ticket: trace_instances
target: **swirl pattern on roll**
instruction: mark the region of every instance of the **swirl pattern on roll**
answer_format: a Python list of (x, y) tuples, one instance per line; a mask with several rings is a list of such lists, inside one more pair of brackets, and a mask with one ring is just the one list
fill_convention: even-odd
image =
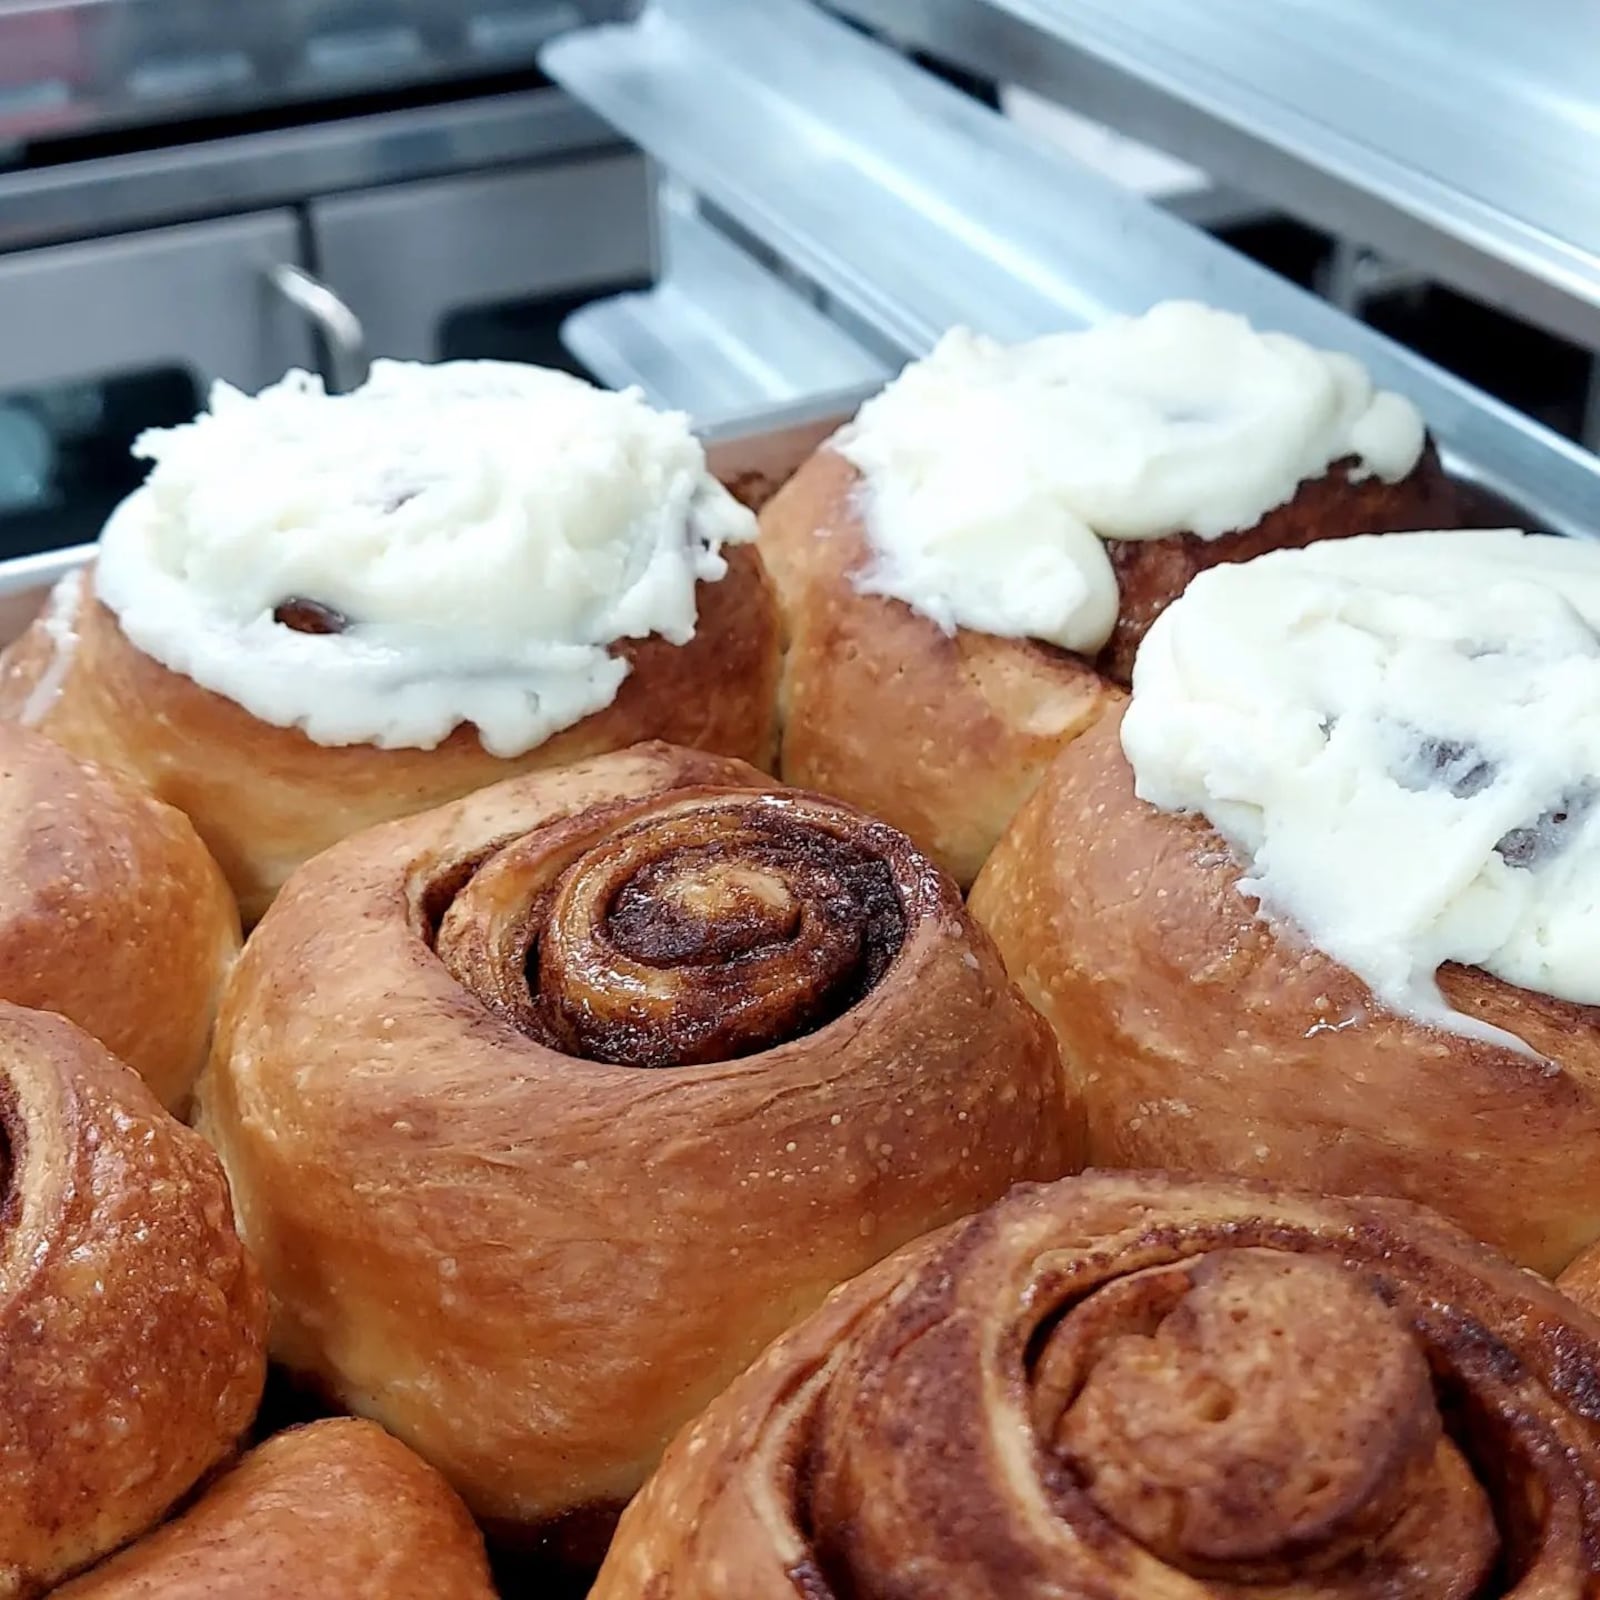
[(558, 840), (527, 836), (496, 852), (453, 899), (440, 927), (437, 950), (456, 978), (531, 1037), (566, 1055), (634, 1067), (674, 1067), (741, 1058), (809, 1033), (841, 1014), (875, 986), (901, 948), (908, 916), (938, 900), (937, 876), (901, 836), (843, 807), (807, 797), (709, 790), (661, 807), (575, 854)]
[(626, 1514), (594, 1596), (698, 1600), (1065, 1600), (1069, 1597), (1256, 1595), (1424, 1600), (1593, 1594), (1600, 1573), (1600, 1320), (1423, 1209), (1393, 1200), (1328, 1200), (1262, 1185), (1134, 1173), (1096, 1173), (1034, 1187), (879, 1264), (778, 1343), (675, 1442), (658, 1474)]
[(257, 931), (232, 983), (202, 1099), (202, 1124), (224, 1154), (248, 1239), (274, 1291), (278, 1357), (400, 1436), (446, 1472), (480, 1515), (528, 1527), (615, 1506), (635, 1490), (669, 1438), (773, 1337), (842, 1281), (919, 1234), (996, 1199), (1016, 1180), (1057, 1176), (1080, 1165), (1081, 1124), (1047, 1028), (1017, 993), (953, 884), (892, 829), (845, 806), (783, 788), (740, 763), (652, 744), (556, 773), (521, 779), (347, 842), (301, 870)]

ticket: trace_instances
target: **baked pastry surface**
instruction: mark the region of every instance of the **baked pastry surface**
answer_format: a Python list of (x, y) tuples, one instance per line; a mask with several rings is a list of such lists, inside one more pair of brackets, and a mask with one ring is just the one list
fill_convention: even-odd
[(239, 947), (239, 917), (225, 880), (185, 817), (116, 773), (80, 761), (43, 736), (0, 723), (0, 996), (18, 1005), (64, 1014), (136, 1070), (169, 1110), (182, 1111), (205, 1058), (220, 989)]
[(1456, 1011), (1526, 1041), (1528, 1052), (1443, 1029), (1385, 1007), (1354, 974), (1279, 921), (1262, 918), (1240, 883), (1245, 871), (1205, 819), (1162, 811), (1139, 800), (1120, 740), (1120, 716), (1111, 716), (1056, 758), (992, 855), (970, 897), (973, 914), (994, 936), (1014, 978), (1055, 1029), (1067, 1067), (1087, 1107), (1091, 1163), (1265, 1176), (1339, 1193), (1385, 1193), (1424, 1202), (1523, 1264), (1554, 1274), (1600, 1232), (1600, 1026), (1595, 1009), (1513, 986), (1477, 969), (1446, 965), (1438, 976), (1443, 996)]
[(1090, 1173), (1049, 1186), (1027, 1186), (989, 1210), (913, 1245), (834, 1294), (823, 1309), (779, 1341), (674, 1442), (660, 1470), (628, 1510), (594, 1592), (596, 1600), (936, 1600), (1062, 1600), (1066, 1596), (1241, 1595), (1435, 1597), (1503, 1594), (1590, 1594), (1600, 1580), (1600, 1321), (1421, 1208), (1390, 1200), (1328, 1200), (1260, 1184), (1137, 1173)]
[(337, 1418), (277, 1434), (221, 1476), (185, 1513), (59, 1592), (65, 1600), (336, 1600), (493, 1600), (494, 1593), (480, 1536), (464, 1506), (439, 1476), (380, 1428), (369, 1422)]
[(1020, 999), (951, 883), (890, 828), (836, 803), (774, 787), (749, 765), (649, 744), (561, 771), (522, 778), (347, 841), (300, 870), (256, 931), (230, 985), (201, 1098), (201, 1123), (227, 1164), (243, 1230), (273, 1293), (275, 1354), (355, 1410), (376, 1418), (442, 1469), (481, 1516), (526, 1527), (620, 1502), (635, 1490), (668, 1438), (771, 1338), (845, 1279), (915, 1235), (998, 1197), (1012, 1182), (1076, 1169), (1081, 1130), (1048, 1029)]
[(0, 1596), (32, 1596), (144, 1532), (233, 1450), (255, 1414), (265, 1377), (266, 1305), (260, 1282), (236, 1235), (221, 1166), (201, 1138), (166, 1114), (137, 1077), (79, 1029), (60, 1018), (0, 1003)]

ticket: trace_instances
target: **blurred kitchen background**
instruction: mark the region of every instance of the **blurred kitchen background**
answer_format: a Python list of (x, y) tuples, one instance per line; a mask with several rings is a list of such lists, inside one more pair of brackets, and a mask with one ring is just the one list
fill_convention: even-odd
[[(1261, 263), (1570, 440), (1600, 436), (1591, 393), (1600, 300), (1600, 25), (1592, 8), (1548, 0), (1514, 8), (1465, 0), (1219, 0), (1120, 8), (1094, 0), (870, 0), (824, 8), (804, 0), (660, 0), (641, 25), (623, 0), (0, 0), (0, 557), (85, 540), (140, 476), (128, 446), (140, 429), (188, 419), (215, 377), (253, 390), (299, 364), (350, 386), (373, 357), (513, 357), (631, 383), (725, 431), (785, 406), (859, 394), (928, 342), (945, 310), (999, 333), (1077, 322), (1120, 306), (1124, 250), (1127, 300), (1202, 290), (1230, 304), (1257, 292), (1217, 255), (1147, 222), (1151, 206)], [(1049, 209), (1058, 181), (1064, 218), (1094, 238), (1046, 264), (1028, 218)]]

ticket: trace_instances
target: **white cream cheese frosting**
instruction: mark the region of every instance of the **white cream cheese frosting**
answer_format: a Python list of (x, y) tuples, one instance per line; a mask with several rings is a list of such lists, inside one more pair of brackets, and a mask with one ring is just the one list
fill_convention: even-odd
[(1202, 573), (1152, 627), (1138, 655), (1121, 739), (1142, 799), (1164, 809), (1202, 814), (1225, 837), (1248, 870), (1240, 888), (1362, 979), (1390, 1007), (1463, 1033), (1509, 1039), (1448, 1009), (1435, 981), (1441, 963), (1474, 965), (1516, 986), (1584, 1004), (1600, 1004), (1600, 543), (1502, 530), (1369, 536), (1325, 542)]
[(1141, 316), (1010, 346), (958, 329), (866, 405), (833, 445), (862, 473), (864, 524), (873, 555), (857, 582), (864, 591), (895, 597), (944, 627), (1039, 639), (1088, 654), (1101, 648), (1115, 625), (1119, 591), (1102, 541), (1155, 539), (1187, 530), (1207, 540), (1250, 527), (1337, 461), (1352, 461), (1351, 474), (1399, 481), (1416, 466), (1425, 444), (1422, 417), (1407, 400), (1374, 387), (1360, 363), (1281, 334), (1256, 332), (1243, 317), (1191, 303), (1171, 301)]
[[(682, 645), (696, 630), (695, 584), (725, 575), (721, 546), (755, 538), (755, 519), (714, 480), (684, 417), (652, 411), (636, 393), (608, 393), (559, 372), (491, 361), (419, 365), (378, 361), (365, 387), (345, 396), (326, 395), (319, 379), (298, 372), (252, 398), (219, 383), (206, 413), (188, 425), (142, 436), (135, 451), (155, 463), (148, 481), (112, 515), (100, 539), (95, 590), (143, 652), (275, 725), (298, 727), (320, 744), (431, 748), (462, 724), (473, 724), (490, 753), (512, 757), (612, 702), (629, 669), (608, 650), (616, 641), (656, 634)], [(348, 621), (338, 633), (298, 633), (273, 615), (289, 599), (314, 602)]]

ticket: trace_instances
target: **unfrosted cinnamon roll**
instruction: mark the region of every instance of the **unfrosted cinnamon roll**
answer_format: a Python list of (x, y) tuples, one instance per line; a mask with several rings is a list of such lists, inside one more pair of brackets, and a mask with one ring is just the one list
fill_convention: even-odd
[(1152, 629), (1138, 658), (1131, 706), (1058, 756), (986, 865), (971, 898), (1020, 985), (1051, 1022), (1087, 1108), (1093, 1162), (1257, 1174), (1343, 1193), (1391, 1193), (1426, 1202), (1523, 1263), (1554, 1274), (1600, 1231), (1600, 806), (1600, 546), (1499, 530), (1338, 541), (1204, 574)]
[(1374, 387), (1356, 363), (1201, 306), (1175, 303), (1102, 328), (1006, 347), (958, 330), (875, 399), (763, 508), (761, 548), (778, 587), (787, 630), (781, 770), (785, 780), (840, 796), (893, 822), (966, 885), (1053, 754), (1120, 700), (1140, 638), (1198, 571), (1272, 549), (1363, 532), (1451, 526), (1452, 496), (1414, 407)]
[(220, 988), (239, 947), (239, 918), (227, 884), (185, 817), (120, 776), (78, 760), (44, 737), (0, 724), (0, 996), (17, 1004), (68, 1016), (139, 1073), (168, 1110), (182, 1111), (205, 1058)]
[(600, 1600), (1035, 1600), (1164, 1595), (1480, 1600), (1493, 1595), (1590, 1595), (1600, 1578), (1600, 1321), (1422, 1209), (1396, 1201), (1323, 1199), (1261, 1185), (1142, 1174), (1093, 1174), (1019, 1192), (991, 1210), (913, 1246), (846, 1287), (771, 1350), (672, 1445), (660, 1470), (627, 1512), (592, 1597)]
[(264, 1381), (265, 1299), (234, 1230), (223, 1173), (204, 1141), (165, 1113), (137, 1077), (79, 1029), (60, 1018), (0, 1003), (0, 1596), (30, 1597), (144, 1531), (232, 1451), (254, 1415)]
[(564, 374), (502, 363), (378, 364), (364, 389), (334, 397), (301, 373), (251, 399), (220, 385), (208, 413), (184, 428), (144, 436), (137, 449), (156, 463), (149, 479), (107, 522), (91, 572), (66, 578), (42, 617), (0, 661), (0, 716), (31, 723), (78, 753), (132, 773), (192, 818), (254, 921), (293, 866), (343, 836), (510, 776), (659, 736), (766, 764), (772, 757), (778, 653), (777, 615), (753, 540), (756, 520), (714, 480), (684, 418), (652, 412), (635, 394), (606, 394)]
[(58, 1592), (62, 1600), (495, 1600), (481, 1537), (461, 1501), (436, 1473), (374, 1423), (336, 1418), (279, 1434), (254, 1450), (210, 1487), (189, 1511)]
[(345, 842), (300, 870), (255, 932), (231, 983), (201, 1096), (201, 1124), (224, 1157), (245, 1237), (269, 1280), (277, 1357), (411, 1444), (449, 1476), (478, 1514), (527, 1528), (625, 1500), (669, 1437), (770, 1339), (841, 1281), (917, 1234), (996, 1198), (1015, 1180), (1075, 1170), (1080, 1130), (1048, 1031), (1017, 995), (951, 883), (890, 828), (836, 803), (772, 786), (742, 764), (657, 745), (510, 782)]

